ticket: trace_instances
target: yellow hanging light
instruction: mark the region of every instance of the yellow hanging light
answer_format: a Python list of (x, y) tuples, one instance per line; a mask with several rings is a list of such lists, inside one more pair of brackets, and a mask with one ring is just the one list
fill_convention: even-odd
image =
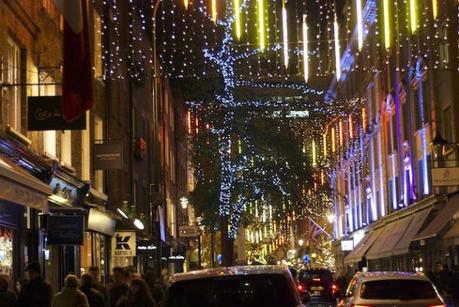
[(234, 0), (233, 4), (234, 10), (235, 26), (236, 36), (238, 40), (240, 39), (242, 35), (241, 24), (241, 11), (240, 0)]
[(361, 50), (363, 46), (363, 31), (362, 12), (362, 5), (361, 0), (356, 0), (356, 6), (357, 20), (357, 24), (358, 44), (358, 49)]
[(302, 27), (303, 31), (303, 61), (304, 79), (307, 84), (309, 77), (309, 60), (308, 41), (308, 31), (307, 20), (306, 15), (303, 15), (303, 23)]
[(383, 17), (384, 23), (384, 36), (385, 48), (387, 49), (391, 47), (391, 33), (390, 14), (391, 14), (389, 5), (390, 5), (389, 0), (383, 0), (383, 4), (384, 18)]
[(261, 51), (264, 51), (266, 47), (265, 34), (265, 26), (264, 22), (265, 18), (264, 13), (264, 0), (258, 0), (258, 17), (259, 37), (259, 46)]
[(286, 0), (282, 0), (282, 21), (283, 41), (283, 45), (284, 61), (284, 65), (287, 69), (289, 60), (288, 39), (288, 21), (287, 17)]
[(215, 23), (217, 20), (217, 0), (212, 0), (212, 19)]

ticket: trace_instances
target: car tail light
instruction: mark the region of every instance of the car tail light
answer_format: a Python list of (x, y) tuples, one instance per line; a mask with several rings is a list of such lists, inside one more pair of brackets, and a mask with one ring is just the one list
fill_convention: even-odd
[(305, 292), (305, 287), (301, 284), (300, 283), (297, 287), (300, 292)]
[(374, 307), (371, 305), (366, 305), (356, 304), (352, 304), (351, 307)]
[(431, 305), (428, 307), (446, 307), (446, 304), (439, 304), (437, 305)]
[(335, 294), (339, 290), (337, 285), (336, 284), (332, 284), (332, 293)]

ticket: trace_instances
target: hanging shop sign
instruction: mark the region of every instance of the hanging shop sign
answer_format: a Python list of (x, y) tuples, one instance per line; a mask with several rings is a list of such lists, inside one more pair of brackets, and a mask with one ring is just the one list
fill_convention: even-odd
[(198, 237), (198, 227), (196, 226), (179, 226), (179, 237), (186, 238), (194, 238)]
[(47, 220), (48, 227), (47, 228), (47, 244), (52, 245), (83, 245), (84, 219), (84, 217), (80, 215), (76, 216), (49, 216)]
[(86, 117), (84, 114), (71, 122), (70, 123), (65, 120), (61, 111), (61, 106), (62, 96), (30, 96), (28, 99), (28, 130), (31, 131), (58, 130), (82, 130), (86, 129)]
[(52, 189), (53, 194), (48, 198), (53, 202), (65, 206), (74, 206), (79, 205), (82, 201), (83, 196), (76, 187), (56, 176), (51, 179), (50, 185)]
[(445, 168), (433, 168), (431, 169), (432, 177), (432, 184), (434, 187), (447, 186), (458, 186), (459, 184), (459, 167), (449, 167)]
[(122, 232), (116, 232), (112, 240), (112, 253), (113, 257), (136, 257), (136, 233), (133, 231), (124, 231)]
[(341, 243), (341, 251), (352, 251), (354, 247), (354, 243), (353, 240), (342, 240)]
[(116, 221), (106, 214), (95, 209), (91, 208), (89, 211), (88, 218), (87, 229), (95, 231), (109, 236), (113, 236), (115, 232)]
[(119, 169), (123, 169), (123, 163), (124, 165), (123, 156), (123, 148), (122, 144), (118, 143), (114, 143), (110, 144), (93, 144), (93, 158), (96, 171), (97, 170), (106, 170)]

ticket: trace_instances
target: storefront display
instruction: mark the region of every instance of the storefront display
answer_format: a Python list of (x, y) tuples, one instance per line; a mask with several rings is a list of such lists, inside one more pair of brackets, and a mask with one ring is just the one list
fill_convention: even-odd
[(11, 275), (13, 268), (13, 231), (2, 227), (0, 227), (0, 273), (3, 274)]

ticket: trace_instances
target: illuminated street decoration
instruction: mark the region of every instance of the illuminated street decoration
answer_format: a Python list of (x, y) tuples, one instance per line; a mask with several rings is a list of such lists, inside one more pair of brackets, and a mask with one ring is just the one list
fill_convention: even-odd
[(233, 8), (234, 10), (235, 28), (236, 36), (238, 40), (240, 39), (242, 35), (241, 22), (241, 7), (240, 0), (234, 0)]
[(432, 10), (433, 18), (436, 19), (437, 19), (438, 15), (438, 0), (432, 0)]
[(288, 37), (288, 22), (286, 4), (286, 0), (282, 0), (282, 22), (283, 42), (284, 66), (288, 69), (289, 56)]
[(307, 21), (307, 17), (304, 13), (303, 18), (302, 30), (303, 38), (303, 69), (304, 79), (306, 83), (308, 82), (309, 78), (309, 60), (308, 39), (308, 30)]
[(265, 25), (264, 0), (257, 0), (258, 2), (258, 29), (259, 43), (259, 47), (261, 51), (264, 51), (266, 47), (266, 40)]
[(184, 0), (184, 5), (185, 9), (188, 9), (189, 5), (189, 0)]
[(391, 47), (391, 32), (390, 13), (391, 15), (390, 8), (390, 0), (383, 0), (383, 5), (384, 25), (384, 36), (385, 48), (387, 49)]
[(212, 20), (215, 22), (217, 22), (217, 0), (212, 0)]
[(418, 17), (418, 13), (417, 8), (418, 10), (417, 1), (418, 0), (409, 0), (409, 4), (410, 8), (409, 12), (410, 14), (410, 25), (411, 33), (415, 33), (417, 31), (419, 24)]
[(358, 49), (361, 50), (363, 46), (363, 31), (362, 12), (362, 5), (361, 1), (363, 0), (356, 0), (356, 6), (357, 22), (358, 42)]
[(339, 27), (336, 15), (335, 13), (335, 17), (333, 25), (334, 25), (334, 31), (335, 59), (335, 64), (336, 70), (335, 68), (336, 80), (340, 82), (341, 76), (341, 56), (340, 52), (339, 33)]

